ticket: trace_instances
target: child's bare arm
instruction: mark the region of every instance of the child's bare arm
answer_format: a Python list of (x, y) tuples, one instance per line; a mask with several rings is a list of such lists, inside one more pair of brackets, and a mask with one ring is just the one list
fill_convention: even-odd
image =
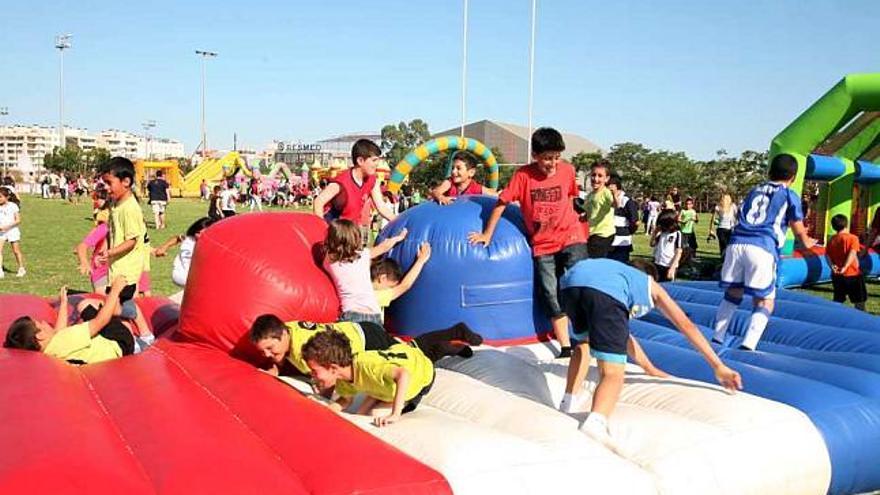
[(161, 257), (167, 255), (167, 250), (183, 242), (184, 235), (176, 235), (169, 239), (164, 243), (154, 250), (153, 254), (157, 257)]
[(424, 266), (430, 258), (431, 254), (431, 247), (429, 243), (424, 242), (420, 245), (417, 257), (413, 265), (400, 282), (399, 284), (391, 288), (391, 300), (395, 300), (410, 289), (419, 276)]
[(330, 409), (336, 412), (342, 412), (350, 406), (352, 402), (352, 398), (346, 397), (340, 397), (335, 401), (331, 402), (329, 405)]
[(371, 198), (379, 214), (387, 220), (392, 221), (396, 216), (392, 210), (388, 206), (384, 199), (378, 182), (376, 182), (371, 192)]
[(486, 247), (490, 243), (495, 230), (500, 219), (507, 205), (505, 202), (499, 200), (493, 210), (482, 233), (472, 232), (467, 236), (471, 244), (482, 244)]
[(451, 181), (448, 179), (444, 179), (440, 184), (433, 188), (430, 192), (430, 196), (436, 201), (441, 204), (447, 204), (451, 203), (454, 199), (444, 195), (451, 187)]
[(858, 248), (856, 245), (856, 249), (850, 250), (845, 261), (844, 265), (840, 268), (840, 272), (843, 273), (852, 265), (857, 262)]
[(370, 248), (370, 256), (372, 260), (383, 255), (392, 249), (395, 245), (404, 240), (408, 233), (408, 229), (404, 228), (397, 235), (387, 238), (378, 244)]
[(78, 260), (79, 264), (79, 270), (82, 275), (87, 275), (90, 271), (90, 264), (88, 258), (88, 246), (85, 242), (81, 242), (75, 247), (74, 252)]
[(66, 327), (69, 311), (67, 293), (67, 286), (62, 286), (59, 292), (59, 305), (58, 312), (54, 326), (55, 330), (60, 330)]
[(337, 183), (329, 183), (314, 200), (313, 205), (313, 214), (323, 218), (325, 205), (339, 193), (341, 189)]
[(395, 393), (392, 405), (392, 413), (386, 416), (378, 416), (374, 418), (374, 424), (378, 427), (389, 425), (399, 420), (402, 413), (405, 401), (405, 394), (409, 383), (410, 377), (408, 371), (401, 367), (395, 367), (392, 373), (392, 377), (396, 385)]
[(670, 320), (673, 324), (703, 356), (713, 369), (716, 377), (720, 384), (732, 392), (742, 389), (742, 380), (739, 373), (727, 367), (719, 358), (703, 335), (696, 326), (661, 286), (654, 281), (650, 280), (652, 298), (656, 306), (666, 318)]
[(805, 248), (809, 249), (817, 244), (817, 240), (809, 237), (808, 233), (802, 221), (798, 220), (789, 223), (790, 229), (791, 227), (793, 233), (801, 242)]
[(627, 347), (627, 351), (637, 365), (644, 369), (647, 374), (651, 376), (664, 377), (668, 377), (669, 375), (654, 365), (635, 338), (631, 334), (628, 339)]
[(481, 191), (483, 195), (488, 195), (490, 196), (497, 197), (499, 193), (496, 189), (490, 188), (486, 186), (482, 186), (482, 191)]
[(123, 242), (119, 245), (113, 248), (109, 249), (106, 254), (107, 258), (112, 258), (122, 256), (128, 253), (134, 249), (137, 243), (137, 239), (128, 239)]

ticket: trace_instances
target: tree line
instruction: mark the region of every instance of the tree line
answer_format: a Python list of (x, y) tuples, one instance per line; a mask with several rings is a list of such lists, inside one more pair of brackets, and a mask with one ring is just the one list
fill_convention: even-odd
[[(606, 153), (580, 153), (572, 157), (571, 163), (580, 171), (588, 172), (591, 165), (599, 160), (606, 160), (622, 178), (628, 194), (632, 197), (648, 197), (653, 196), (662, 201), (670, 188), (677, 187), (684, 197), (692, 196), (704, 207), (715, 203), (722, 192), (727, 192), (737, 199), (741, 198), (754, 186), (766, 178), (767, 152), (747, 150), (736, 156), (729, 155), (725, 150), (719, 150), (713, 159), (705, 161), (691, 159), (683, 152), (663, 150), (653, 150), (639, 143), (627, 142), (611, 146)], [(384, 126), (381, 131), (381, 146), (389, 165), (393, 167), (411, 151), (431, 138), (428, 123), (421, 119)], [(429, 158), (409, 175), (409, 183), (413, 188), (427, 189), (444, 179), (449, 153), (441, 153)], [(501, 167), (501, 185), (505, 186), (516, 167)], [(497, 149), (492, 148), (499, 163), (504, 163), (504, 158)]]

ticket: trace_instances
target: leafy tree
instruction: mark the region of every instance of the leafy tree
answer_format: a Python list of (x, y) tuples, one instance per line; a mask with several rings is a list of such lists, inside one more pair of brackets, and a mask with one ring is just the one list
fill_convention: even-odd
[(603, 158), (602, 152), (597, 151), (592, 152), (580, 152), (572, 157), (571, 162), (577, 171), (588, 170), (592, 164)]
[(389, 166), (393, 167), (411, 151), (431, 138), (427, 123), (420, 119), (415, 119), (407, 123), (402, 121), (395, 125), (391, 124), (384, 126), (381, 130), (381, 147)]

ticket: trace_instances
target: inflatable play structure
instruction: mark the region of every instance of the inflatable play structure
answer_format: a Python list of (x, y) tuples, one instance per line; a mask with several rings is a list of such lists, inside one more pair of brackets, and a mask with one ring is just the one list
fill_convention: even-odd
[(169, 184), (172, 190), (171, 195), (178, 195), (182, 184), (179, 163), (175, 160), (151, 161), (137, 160), (134, 162), (135, 172), (135, 180), (136, 184), (141, 184), (145, 186), (147, 182), (153, 178), (155, 172), (160, 171), (164, 172), (165, 179)]
[(447, 151), (466, 150), (477, 156), (485, 165), (487, 169), (487, 175), (486, 186), (497, 190), (499, 183), (499, 168), (495, 157), (490, 148), (475, 139), (455, 136), (446, 136), (429, 140), (405, 156), (395, 167), (391, 174), (388, 186), (389, 191), (395, 194), (399, 191), (402, 184), (411, 171), (430, 156)]
[[(434, 254), (410, 293), (392, 305), (389, 317), (401, 333), (411, 334), (448, 321), (467, 320), (494, 345), (478, 348), (473, 359), (447, 358), (440, 362), (434, 385), (418, 409), (390, 427), (376, 429), (363, 416), (338, 415), (254, 366), (263, 364), (246, 338), (246, 330), (257, 315), (270, 312), (289, 320), (333, 321), (340, 310), (334, 287), (318, 260), (327, 225), (313, 214), (257, 213), (233, 217), (209, 227), (199, 239), (181, 308), (160, 298), (139, 303), (161, 338), (146, 352), (109, 362), (75, 367), (32, 351), (0, 350), (0, 444), (15, 447), (0, 449), (0, 493), (90, 493), (169, 494), (202, 493), (542, 493), (570, 493), (573, 472), (589, 491), (635, 494), (848, 494), (880, 488), (880, 471), (872, 466), (880, 454), (880, 329), (877, 318), (815, 301), (783, 298), (757, 353), (728, 352), (723, 358), (743, 374), (746, 392), (730, 396), (714, 384), (708, 368), (658, 314), (631, 326), (656, 363), (683, 378), (655, 379), (630, 366), (623, 395), (609, 427), (622, 449), (615, 454), (576, 431), (585, 414), (566, 415), (555, 410), (563, 390), (567, 362), (553, 359), (552, 344), (540, 341), (543, 321), (534, 316), (530, 257), (516, 209), (506, 215), (490, 248), (470, 246), (458, 236), (486, 218), (492, 200), (467, 196), (444, 208), (427, 203), (406, 211), (387, 227), (390, 233), (406, 227), (411, 233), (391, 254), (407, 267), (417, 244), (430, 241)], [(720, 294), (708, 286), (678, 284), (669, 288), (697, 323), (708, 324)], [(0, 295), (0, 333), (19, 314), (52, 320), (55, 309), (41, 297)], [(273, 232), (272, 244), (251, 242), (266, 232)], [(461, 256), (472, 265), (454, 265)], [(595, 387), (595, 368), (587, 387)], [(741, 334), (741, 320), (731, 330)]]
[(232, 177), (239, 173), (249, 178), (254, 176), (256, 165), (249, 165), (241, 155), (236, 151), (232, 151), (220, 158), (209, 158), (203, 161), (183, 178), (182, 195), (189, 197), (198, 197), (200, 193), (200, 186), (203, 179), (211, 186), (215, 185), (224, 179)]
[[(834, 233), (830, 226), (831, 217), (841, 213), (851, 220), (851, 231), (858, 235), (865, 231), (880, 207), (880, 164), (874, 162), (880, 158), (880, 74), (849, 74), (790, 124), (771, 142), (770, 157), (784, 153), (794, 156), (800, 165), (797, 178), (792, 188), (799, 192), (803, 191), (805, 181), (819, 181), (819, 194), (813, 206), (815, 214), (815, 227), (811, 234), (824, 244)], [(821, 248), (810, 251), (795, 250), (791, 233), (783, 252), (787, 257), (780, 262), (778, 273), (778, 286), (789, 287), (830, 281), (831, 273), (830, 266)], [(880, 277), (880, 254), (870, 249), (860, 258), (860, 266), (867, 276)]]

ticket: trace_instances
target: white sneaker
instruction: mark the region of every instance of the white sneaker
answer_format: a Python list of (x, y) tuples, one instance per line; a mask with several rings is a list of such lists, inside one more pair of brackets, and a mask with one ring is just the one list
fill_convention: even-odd
[(606, 420), (597, 418), (591, 413), (580, 427), (579, 430), (592, 439), (596, 441), (613, 452), (624, 457), (628, 457), (611, 436), (607, 428)]
[(587, 405), (588, 400), (591, 399), (590, 394), (582, 392), (577, 394), (566, 394), (564, 395), (559, 407), (560, 411), (566, 414), (570, 414), (586, 412), (588, 410)]
[(4, 278), (5, 277), (5, 273), (1, 265), (0, 268), (0, 279)]
[(16, 277), (22, 277), (26, 275), (26, 269), (25, 271), (24, 267), (20, 267), (16, 273)]

